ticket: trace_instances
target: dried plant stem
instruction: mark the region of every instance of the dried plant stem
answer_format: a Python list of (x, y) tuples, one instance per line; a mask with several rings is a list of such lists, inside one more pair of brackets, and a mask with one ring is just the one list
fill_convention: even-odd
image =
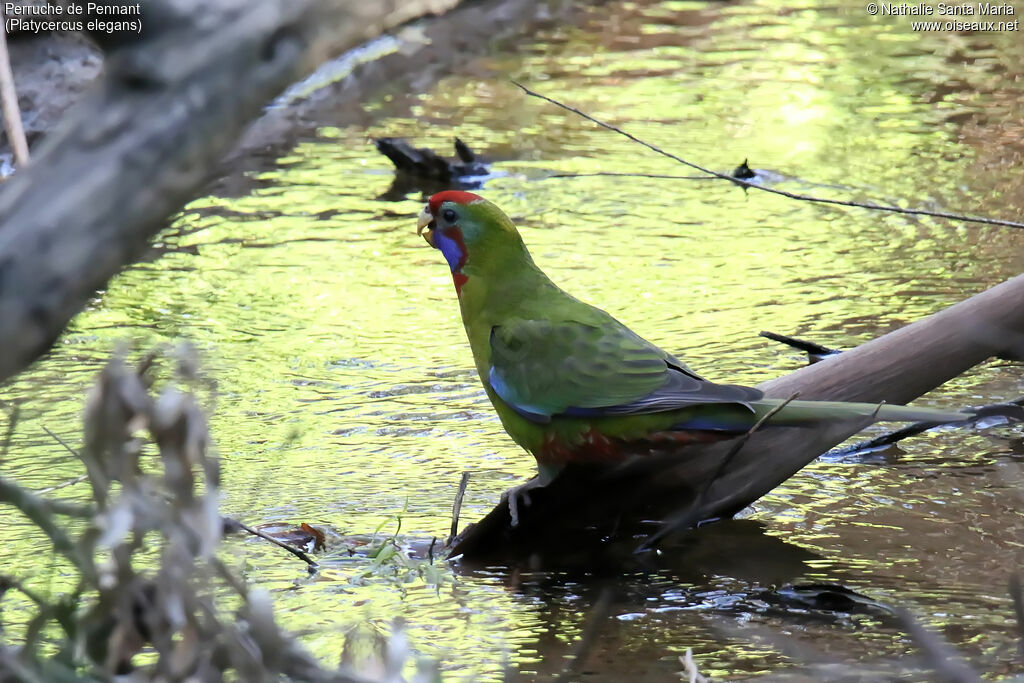
[(696, 497), (683, 513), (668, 519), (660, 530), (646, 539), (637, 549), (639, 552), (648, 550), (656, 546), (658, 542), (674, 532), (691, 527), (701, 521), (700, 516), (700, 510), (711, 487), (727, 469), (732, 460), (742, 449), (754, 434), (758, 431), (773, 417), (799, 396), (799, 392), (795, 392), (756, 421), (747, 432), (735, 441), (730, 449), (718, 464), (712, 476), (707, 479)]
[(450, 535), (446, 542), (446, 546), (450, 545), (457, 535), (462, 504), (471, 473), (470, 471), (464, 471), (461, 476), (460, 482), (453, 505)]

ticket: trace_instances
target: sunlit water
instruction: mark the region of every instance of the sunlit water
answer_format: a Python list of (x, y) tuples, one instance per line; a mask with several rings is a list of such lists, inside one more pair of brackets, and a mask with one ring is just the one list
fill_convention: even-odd
[[(75, 321), (55, 352), (1, 392), (23, 408), (5, 469), (25, 485), (41, 488), (80, 474), (79, 465), (43, 428), (77, 446), (83, 391), (119, 340), (140, 349), (188, 338), (202, 351), (214, 436), (225, 467), (226, 510), (250, 523), (309, 522), (352, 534), (400, 532), (418, 540), (445, 536), (459, 474), (474, 471), (462, 519), (481, 517), (507, 487), (530, 474), (533, 462), (506, 437), (477, 383), (446, 265), (413, 232), (422, 197), (383, 201), (393, 170), (366, 142), (368, 136), (410, 136), (417, 144), (447, 151), (453, 134), (500, 160), (483, 192), (515, 218), (538, 263), (567, 290), (610, 311), (645, 337), (682, 355), (711, 379), (753, 384), (796, 368), (804, 359), (756, 335), (764, 328), (847, 348), (1022, 272), (1024, 232), (794, 202), (718, 182), (607, 177), (547, 178), (554, 173), (604, 171), (691, 174), (687, 169), (517, 91), (513, 77), (709, 167), (726, 171), (743, 161), (784, 174), (787, 190), (1023, 219), (1024, 33), (913, 34), (906, 17), (869, 18), (860, 2), (708, 3), (667, 1), (611, 3), (577, 13), (572, 24), (468, 62), (430, 90), (365, 103), (381, 116), (372, 127), (327, 127), (249, 181), (247, 194), (197, 199), (159, 240), (163, 256), (128, 269)], [(692, 566), (604, 580), (502, 571), (440, 574), (439, 585), (408, 571), (382, 571), (363, 559), (334, 560), (312, 581), (293, 557), (255, 541), (229, 539), (228, 548), (251, 582), (273, 590), (285, 624), (326, 660), (334, 660), (353, 627), (389, 631), (395, 617), (405, 619), (413, 646), (458, 678), (499, 679), (506, 664), (525, 674), (558, 672), (601, 589), (611, 588), (610, 614), (585, 668), (589, 676), (675, 678), (684, 649), (692, 647), (704, 672), (729, 678), (784, 669), (800, 660), (783, 655), (786, 644), (805, 644), (847, 663), (910, 655), (914, 648), (896, 625), (876, 613), (828, 613), (771, 604), (770, 589), (786, 583), (836, 581), (885, 604), (908, 606), (992, 676), (1021, 670), (1006, 582), (1021, 560), (1024, 533), (1021, 431), (1004, 428), (974, 433), (947, 431), (924, 435), (869, 458), (819, 460), (744, 514), (766, 525), (750, 539), (716, 541)], [(1020, 364), (992, 361), (923, 399), (941, 405), (981, 404), (1024, 394)], [(26, 573), (44, 589), (55, 578), (37, 567), (40, 538), (13, 522), (2, 530), (7, 571)], [(411, 105), (412, 116), (388, 117), (394, 98)]]

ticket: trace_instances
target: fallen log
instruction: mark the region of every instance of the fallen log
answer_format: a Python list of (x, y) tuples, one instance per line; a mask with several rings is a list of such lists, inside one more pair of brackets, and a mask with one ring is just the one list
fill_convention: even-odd
[[(569, 467), (548, 486), (529, 491), (529, 505), (518, 505), (519, 525), (512, 527), (506, 498), (478, 523), (467, 528), (452, 542), (450, 554), (472, 561), (519, 562), (559, 564), (587, 553), (622, 555), (624, 546), (639, 547), (668, 530), (681, 532), (702, 520), (730, 517), (773, 489), (820, 455), (865, 427), (864, 421), (847, 421), (816, 428), (771, 427), (753, 433), (738, 451), (732, 453), (734, 440), (708, 445), (688, 446), (669, 456), (634, 459), (617, 466)], [(768, 397), (787, 398), (797, 393), (803, 399), (907, 403), (992, 356), (1024, 359), (1024, 279), (1021, 275), (935, 314), (855, 348), (759, 385)]]
[(0, 347), (0, 382), (10, 378), (48, 350), (69, 321), (121, 268), (140, 256), (149, 238), (203, 188), (217, 164), (249, 122), (260, 114), (264, 104), (324, 60), (411, 18), (452, 7), (458, 0), (262, 0), (256, 4), (247, 0), (149, 0), (142, 6), (143, 33), (95, 36), (108, 51), (102, 79), (62, 125), (42, 142), (30, 165), (0, 187)]

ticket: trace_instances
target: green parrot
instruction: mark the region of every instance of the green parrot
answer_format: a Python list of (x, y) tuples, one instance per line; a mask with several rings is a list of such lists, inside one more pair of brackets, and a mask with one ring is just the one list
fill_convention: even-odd
[[(497, 206), (477, 195), (461, 191), (444, 191), (432, 196), (419, 216), (417, 232), (442, 254), (450, 267), (476, 367), (486, 392), (509, 436), (537, 459), (540, 484), (548, 483), (568, 463), (616, 462), (633, 456), (658, 453), (690, 443), (709, 442), (740, 435), (785, 401), (767, 398), (757, 388), (718, 384), (703, 379), (679, 359), (639, 336), (606, 312), (580, 301), (556, 286), (535, 264), (514, 224)], [(877, 420), (950, 422), (970, 418), (964, 413), (906, 406), (795, 400), (770, 417), (768, 425), (800, 426), (838, 419), (864, 418)]]

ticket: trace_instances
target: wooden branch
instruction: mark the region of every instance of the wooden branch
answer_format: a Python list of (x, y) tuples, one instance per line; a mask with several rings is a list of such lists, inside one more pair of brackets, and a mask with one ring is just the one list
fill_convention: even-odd
[(141, 253), (148, 239), (201, 190), (214, 168), (249, 121), (256, 117), (265, 103), (325, 59), (415, 16), (453, 6), (457, 0), (242, 0), (147, 0), (143, 5), (143, 35), (120, 35), (105, 44), (109, 51), (102, 80), (72, 114), (72, 118), (46, 138), (31, 164), (0, 188), (0, 347), (0, 381), (7, 380), (48, 349), (68, 322), (113, 275)]
[[(760, 385), (768, 396), (782, 398), (800, 390), (802, 400), (835, 400), (902, 404), (907, 403), (995, 355), (1024, 357), (1024, 274), (936, 314), (864, 344), (852, 350)], [(763, 435), (756, 447), (738, 455), (728, 473), (712, 486), (719, 496), (710, 495), (705, 515), (737, 512), (787, 479), (823, 452), (854, 434), (838, 425), (810, 438), (805, 429), (788, 429)], [(767, 463), (759, 455), (769, 455)]]
[[(616, 467), (569, 467), (547, 487), (531, 489), (529, 506), (519, 505), (520, 526), (510, 527), (507, 503), (498, 504), (481, 522), (468, 528), (452, 545), (452, 556), (462, 554), (466, 559), (512, 561), (541, 557), (558, 564), (598, 549), (622, 556), (624, 544), (639, 545), (636, 535), (647, 536), (657, 530), (641, 520), (669, 519), (698, 502), (694, 520), (729, 517), (779, 485), (822, 453), (864, 428), (864, 421), (856, 420), (814, 428), (776, 427), (756, 432), (738, 452), (732, 453), (732, 441), (702, 446), (690, 446), (665, 456), (637, 458)], [(799, 392), (802, 399), (906, 403), (994, 355), (1024, 358), (1024, 274), (925, 319), (833, 357), (760, 385), (769, 397), (786, 397)], [(719, 473), (719, 464), (728, 457), (727, 466)]]

